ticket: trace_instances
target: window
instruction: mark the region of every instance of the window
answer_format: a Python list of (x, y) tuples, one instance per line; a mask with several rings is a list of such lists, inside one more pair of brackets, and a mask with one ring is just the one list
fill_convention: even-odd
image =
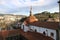
[(52, 38), (54, 35), (54, 33), (51, 33)]
[(36, 32), (37, 32), (36, 28), (35, 31)]
[(23, 31), (24, 29), (24, 24), (23, 26)]
[(44, 30), (43, 34), (46, 35), (45, 31)]

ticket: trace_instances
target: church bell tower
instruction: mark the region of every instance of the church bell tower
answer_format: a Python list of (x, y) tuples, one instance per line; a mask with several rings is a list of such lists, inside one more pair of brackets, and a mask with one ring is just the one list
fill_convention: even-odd
[(30, 16), (33, 16), (32, 11), (32, 5), (30, 8)]

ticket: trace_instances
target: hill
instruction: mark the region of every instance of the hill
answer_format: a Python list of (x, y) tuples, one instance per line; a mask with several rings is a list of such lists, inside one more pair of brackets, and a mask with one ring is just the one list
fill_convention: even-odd
[(41, 21), (45, 21), (49, 18), (56, 19), (54, 18), (59, 18), (59, 16), (58, 12), (51, 13), (46, 11), (45, 11), (41, 13), (37, 13), (33, 15), (37, 17), (36, 18), (40, 19), (38, 20)]

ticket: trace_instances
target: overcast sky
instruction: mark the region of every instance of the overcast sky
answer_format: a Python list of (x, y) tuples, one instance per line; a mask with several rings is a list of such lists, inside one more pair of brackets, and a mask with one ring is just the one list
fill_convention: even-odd
[(0, 0), (0, 13), (4, 13), (5, 15), (5, 13), (9, 14), (7, 13), (12, 14), (16, 14), (25, 15), (29, 15), (30, 6), (32, 6), (33, 10), (33, 14), (45, 11), (54, 12), (58, 12), (59, 11), (59, 7), (57, 1), (59, 0)]

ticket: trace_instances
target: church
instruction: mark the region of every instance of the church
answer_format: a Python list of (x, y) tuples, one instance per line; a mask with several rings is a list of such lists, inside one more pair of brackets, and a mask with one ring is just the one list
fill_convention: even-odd
[(32, 6), (30, 9), (30, 14), (28, 18), (22, 23), (21, 28), (23, 30), (25, 31), (23, 32), (33, 32), (40, 33), (46, 36), (48, 36), (54, 39), (55, 40), (59, 40), (59, 22), (40, 22), (32, 13)]

